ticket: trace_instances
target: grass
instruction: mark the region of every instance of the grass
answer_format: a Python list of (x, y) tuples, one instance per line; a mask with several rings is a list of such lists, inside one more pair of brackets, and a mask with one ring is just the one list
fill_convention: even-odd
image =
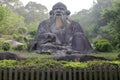
[[(99, 53), (87, 54), (88, 55), (96, 56), (100, 57), (104, 57), (113, 59), (117, 59), (118, 58), (118, 54), (120, 54), (119, 52), (109, 52), (107, 53)], [(28, 57), (32, 57), (41, 58), (47, 58), (52, 56), (53, 55), (41, 54), (34, 53), (26, 52), (21, 53)]]
[[(118, 57), (119, 52), (111, 52), (109, 53), (99, 53), (87, 54), (88, 55), (96, 56), (100, 57), (104, 57), (109, 58), (116, 60)], [(52, 56), (53, 55), (41, 54), (31, 53), (27, 52), (23, 52), (22, 54), (28, 57), (35, 58), (33, 57), (38, 58), (48, 58)]]
[[(44, 58), (48, 58), (52, 56), (53, 55), (45, 54), (40, 54), (32, 52), (22, 51), (17, 52), (19, 51), (8, 51), (16, 54), (19, 54), (29, 58), (35, 58), (39, 59), (40, 57), (40, 59)], [(0, 51), (0, 52), (4, 52), (5, 51)]]
[(117, 57), (119, 53), (115, 52), (117, 53), (100, 53), (86, 54), (89, 55), (104, 57), (111, 58), (116, 60), (112, 60), (114, 61), (111, 61), (94, 60), (93, 61), (81, 62), (63, 61), (58, 61), (50, 59), (49, 60), (44, 58), (48, 58), (52, 56), (52, 55), (43, 54), (39, 54), (28, 52), (12, 52), (18, 54), (22, 54), (29, 58), (38, 58), (36, 59), (31, 59), (23, 60), (19, 62), (20, 61), (5, 60), (2, 61), (1, 59), (0, 66), (0, 67), (4, 67), (2, 68), (6, 67), (4, 66), (11, 67), (15, 68), (15, 65), (19, 67), (20, 65), (20, 68), (22, 64), (23, 67), (29, 68), (33, 68), (37, 66), (42, 67), (40, 68), (44, 67), (48, 67), (55, 68), (53, 67), (57, 68), (61, 67), (62, 69), (62, 67), (69, 68), (84, 68), (97, 66), (101, 66), (106, 65), (106, 66), (111, 65), (120, 65), (120, 61), (115, 59), (118, 59), (117, 58)]
[(35, 53), (23, 52), (22, 54), (30, 58), (48, 58), (52, 55), (44, 54), (39, 54)]
[[(29, 58), (41, 58), (39, 59), (44, 58), (48, 58), (52, 56), (53, 55), (45, 54), (39, 54), (32, 52), (17, 52), (13, 51), (13, 53), (20, 54), (22, 54)], [(119, 52), (109, 52), (107, 53), (99, 53), (87, 54), (88, 55), (96, 56), (100, 57), (104, 57), (109, 58), (116, 60), (118, 58), (118, 54), (120, 54)]]
[(116, 53), (112, 52), (114, 53), (110, 52), (112, 53), (95, 53), (90, 55), (101, 57), (104, 57), (113, 59), (117, 59), (118, 58), (118, 54), (120, 53)]
[(13, 52), (15, 53), (22, 54), (28, 57), (29, 58), (47, 58), (51, 56), (52, 55), (46, 54), (40, 54), (32, 52)]

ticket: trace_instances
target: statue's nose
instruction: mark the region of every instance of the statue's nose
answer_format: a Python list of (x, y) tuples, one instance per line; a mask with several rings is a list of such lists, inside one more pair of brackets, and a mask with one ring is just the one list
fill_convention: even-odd
[(57, 13), (61, 13), (61, 11), (59, 10), (57, 10)]

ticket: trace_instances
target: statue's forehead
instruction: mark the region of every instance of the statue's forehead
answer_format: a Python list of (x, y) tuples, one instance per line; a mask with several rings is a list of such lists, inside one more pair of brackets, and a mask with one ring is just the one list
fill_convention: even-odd
[(53, 7), (52, 9), (61, 8), (63, 8), (67, 10), (67, 9), (66, 5), (60, 2), (58, 3), (56, 3)]

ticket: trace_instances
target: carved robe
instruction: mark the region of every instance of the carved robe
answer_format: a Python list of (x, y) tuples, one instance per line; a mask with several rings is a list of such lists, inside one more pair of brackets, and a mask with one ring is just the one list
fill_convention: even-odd
[[(34, 43), (36, 43), (32, 46), (31, 50), (37, 50), (41, 52), (44, 52), (46, 49), (46, 53), (48, 50), (48, 52), (52, 52), (53, 50), (53, 52), (57, 50), (63, 50), (61, 49), (68, 51), (70, 50), (72, 52), (78, 52), (91, 53), (93, 50), (90, 43), (87, 38), (84, 34), (84, 33), (79, 23), (78, 23), (74, 21), (70, 21), (70, 23), (65, 24), (67, 25), (63, 25), (60, 27), (55, 27), (52, 23), (50, 19), (46, 20), (41, 23), (40, 24), (38, 28), (38, 30), (35, 36), (35, 38), (33, 42)], [(47, 49), (46, 47), (47, 45)]]

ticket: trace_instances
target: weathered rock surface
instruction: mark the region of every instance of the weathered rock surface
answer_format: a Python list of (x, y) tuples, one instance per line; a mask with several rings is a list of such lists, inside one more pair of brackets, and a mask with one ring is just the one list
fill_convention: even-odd
[(5, 60), (3, 59), (12, 60), (24, 60), (28, 58), (24, 56), (24, 55), (12, 53), (10, 52), (0, 52), (0, 60)]
[(54, 56), (53, 59), (58, 60), (59, 62), (59, 60), (72, 61), (78, 61), (82, 62), (94, 60), (107, 60), (111, 61), (113, 59), (102, 57), (98, 57), (90, 55), (78, 54), (70, 54), (72, 55), (59, 56)]

